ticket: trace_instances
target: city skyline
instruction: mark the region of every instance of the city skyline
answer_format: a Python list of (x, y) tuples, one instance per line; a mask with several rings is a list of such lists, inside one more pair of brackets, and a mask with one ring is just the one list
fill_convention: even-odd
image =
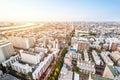
[(118, 0), (73, 0), (50, 0), (52, 1), (46, 0), (10, 0), (12, 1), (6, 0), (0, 0), (0, 6), (1, 4), (0, 11), (0, 21), (120, 21), (119, 16), (120, 18), (120, 7), (119, 5), (120, 1)]

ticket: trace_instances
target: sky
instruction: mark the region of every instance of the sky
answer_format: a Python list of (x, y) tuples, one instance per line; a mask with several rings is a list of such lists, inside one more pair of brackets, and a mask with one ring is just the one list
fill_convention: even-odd
[(0, 21), (120, 21), (120, 0), (0, 0)]

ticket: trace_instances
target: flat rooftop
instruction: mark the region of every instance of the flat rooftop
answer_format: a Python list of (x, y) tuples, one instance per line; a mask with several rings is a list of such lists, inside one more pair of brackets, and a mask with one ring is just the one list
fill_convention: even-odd
[(0, 46), (10, 43), (11, 42), (5, 41), (1, 41), (0, 44)]

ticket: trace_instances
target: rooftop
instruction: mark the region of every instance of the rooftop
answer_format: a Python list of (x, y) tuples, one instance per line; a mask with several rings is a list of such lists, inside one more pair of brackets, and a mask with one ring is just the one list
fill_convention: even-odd
[(10, 43), (11, 42), (5, 41), (1, 41), (0, 44), (0, 46)]
[(118, 73), (116, 69), (112, 66), (108, 66), (108, 67), (114, 76), (114, 77), (118, 76)]
[(73, 72), (67, 69), (65, 65), (64, 65), (61, 70), (60, 74), (61, 74), (58, 79), (59, 80), (72, 80), (72, 76)]
[(102, 77), (98, 75), (91, 75), (91, 78), (94, 80), (110, 80), (112, 79)]
[(83, 70), (91, 71), (95, 72), (95, 68), (93, 67), (82, 65), (78, 65), (79, 68)]
[(120, 67), (119, 66), (115, 66), (115, 67), (117, 70), (120, 75)]

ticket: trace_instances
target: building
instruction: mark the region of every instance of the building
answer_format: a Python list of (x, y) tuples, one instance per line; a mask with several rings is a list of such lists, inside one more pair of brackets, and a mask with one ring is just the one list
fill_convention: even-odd
[(78, 50), (82, 51), (90, 49), (89, 48), (89, 42), (85, 41), (78, 41)]
[(117, 48), (118, 44), (117, 42), (110, 42), (109, 49), (110, 50), (114, 50), (114, 52)]
[(12, 43), (14, 47), (25, 49), (27, 49), (34, 46), (35, 44), (35, 38), (33, 37), (20, 37), (12, 36), (8, 36), (8, 40)]
[(109, 45), (107, 44), (103, 44), (103, 47), (102, 48), (106, 50), (108, 49)]
[(90, 73), (89, 78), (88, 80), (111, 80), (113, 79), (106, 78), (99, 75), (94, 75), (96, 74), (93, 75), (91, 74)]
[(43, 53), (47, 53), (48, 51), (48, 49), (46, 48), (35, 47), (34, 50), (36, 53), (43, 52)]
[(105, 42), (109, 44), (109, 50), (116, 50), (119, 42), (119, 39), (117, 38), (107, 38), (106, 37)]
[(71, 42), (71, 44), (77, 43), (77, 41), (78, 41), (76, 37), (72, 37)]
[(61, 50), (57, 49), (55, 50), (50, 54), (53, 54), (55, 58), (56, 60), (59, 54), (59, 51)]
[(23, 64), (18, 62), (19, 61), (17, 61), (13, 63), (11, 67), (12, 67), (12, 69), (18, 72), (20, 72), (24, 74), (26, 74), (30, 72), (32, 72), (32, 67), (27, 64)]
[(116, 64), (120, 66), (120, 53), (115, 51), (114, 53), (113, 51), (110, 55), (111, 59), (116, 63), (118, 63)]
[(12, 43), (6, 41), (2, 41), (1, 43), (0, 41), (0, 63), (1, 63), (7, 59), (12, 55), (14, 54), (14, 49)]
[(89, 61), (89, 58), (87, 50), (85, 50), (84, 53), (84, 59), (85, 61)]
[(101, 63), (101, 61), (98, 55), (94, 49), (92, 52), (92, 55), (96, 65), (100, 65)]
[(49, 54), (48, 56), (44, 58), (44, 61), (42, 61), (32, 74), (33, 79), (35, 80), (39, 80), (42, 75), (47, 69), (53, 60), (54, 59), (54, 55), (53, 54)]
[(105, 52), (101, 52), (100, 54), (106, 65), (114, 65), (113, 61), (111, 60)]
[(79, 74), (75, 73), (74, 74), (74, 80), (81, 80), (79, 78)]
[(115, 68), (117, 71), (120, 77), (120, 66), (115, 66)]
[(106, 66), (104, 72), (103, 73), (103, 77), (108, 78), (114, 80), (119, 80), (119, 78), (120, 80), (119, 75), (117, 71), (114, 67), (115, 66)]
[(95, 74), (96, 71), (94, 66), (96, 66), (92, 63), (90, 63), (83, 61), (85, 62), (81, 62), (77, 65), (80, 69), (80, 72), (87, 74)]
[(58, 39), (55, 39), (53, 42), (53, 48), (58, 49), (60, 48)]
[(12, 56), (7, 60), (3, 62), (2, 61), (2, 66), (6, 67), (10, 67), (13, 63), (20, 60), (20, 55), (18, 54), (14, 56)]
[(73, 45), (73, 50), (74, 48), (77, 52), (78, 48), (78, 43), (73, 43), (75, 44), (71, 44)]
[(60, 76), (59, 76), (58, 80), (72, 80), (73, 74), (73, 72), (72, 71), (67, 69), (65, 65), (66, 64), (64, 64), (60, 72)]
[(64, 63), (68, 66), (71, 67), (72, 65), (72, 54), (73, 53), (69, 52), (65, 55), (64, 59)]
[(21, 50), (20, 51), (21, 60), (24, 62), (32, 64), (38, 64), (44, 57), (44, 53), (43, 52), (35, 53)]

